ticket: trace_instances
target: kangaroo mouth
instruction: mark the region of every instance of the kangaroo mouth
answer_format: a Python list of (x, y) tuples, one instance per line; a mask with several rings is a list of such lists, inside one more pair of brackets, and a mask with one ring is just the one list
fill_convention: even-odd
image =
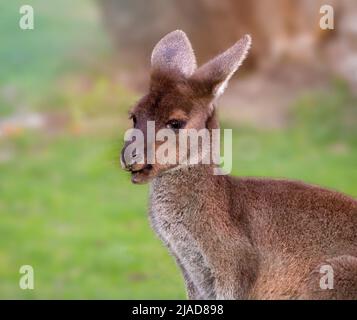
[(141, 183), (145, 183), (152, 169), (152, 165), (148, 164), (142, 168), (138, 170), (131, 170), (131, 175), (132, 175), (131, 179), (133, 183), (137, 183), (137, 184)]
[(152, 165), (148, 164), (146, 165), (142, 168), (138, 170), (131, 170), (132, 175), (133, 174), (143, 172), (148, 171), (152, 169)]

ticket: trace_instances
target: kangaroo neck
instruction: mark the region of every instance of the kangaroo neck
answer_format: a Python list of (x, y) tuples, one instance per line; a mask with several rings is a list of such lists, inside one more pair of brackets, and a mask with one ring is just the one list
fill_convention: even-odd
[(151, 190), (158, 192), (164, 197), (175, 197), (179, 196), (181, 198), (187, 197), (188, 198), (194, 197), (205, 192), (212, 190), (212, 186), (213, 172), (214, 167), (210, 165), (196, 164), (198, 165), (194, 165), (181, 167), (164, 173), (154, 178), (151, 184)]
[(174, 185), (176, 184), (183, 185), (181, 184), (186, 183), (191, 186), (193, 183), (198, 185), (205, 182), (210, 179), (213, 175), (214, 171), (214, 167), (210, 165), (197, 164), (195, 165), (187, 165), (180, 167), (174, 168), (163, 173), (154, 178), (153, 181), (154, 184), (170, 184)]

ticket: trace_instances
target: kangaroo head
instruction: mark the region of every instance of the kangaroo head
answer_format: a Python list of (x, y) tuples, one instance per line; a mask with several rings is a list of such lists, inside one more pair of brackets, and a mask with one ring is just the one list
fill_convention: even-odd
[[(130, 114), (133, 123), (134, 133), (140, 131), (142, 135), (141, 147), (132, 148), (134, 138), (126, 142), (122, 150), (121, 159), (122, 167), (132, 173), (132, 182), (137, 183), (144, 183), (156, 176), (179, 165), (178, 139), (171, 140), (171, 147), (175, 152), (173, 158), (177, 161), (168, 161), (164, 163), (155, 160), (155, 155), (164, 142), (168, 142), (163, 137), (159, 138), (159, 131), (164, 132), (166, 137), (177, 136), (182, 129), (191, 129), (200, 130), (205, 128), (210, 129), (218, 128), (215, 112), (214, 102), (224, 91), (228, 81), (241, 64), (246, 56), (251, 44), (250, 36), (246, 35), (229, 49), (197, 69), (196, 59), (189, 40), (184, 32), (178, 30), (170, 33), (160, 40), (153, 50), (151, 58), (151, 77), (149, 91), (133, 108)], [(150, 129), (156, 135), (156, 139), (150, 139), (149, 134)]]

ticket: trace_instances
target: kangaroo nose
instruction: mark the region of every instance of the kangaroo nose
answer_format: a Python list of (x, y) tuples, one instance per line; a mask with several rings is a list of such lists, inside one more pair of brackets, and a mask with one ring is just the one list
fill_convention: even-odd
[(126, 164), (126, 169), (130, 171), (133, 169), (134, 164), (136, 164), (136, 161), (135, 161), (138, 157), (138, 156), (136, 153), (132, 155), (130, 163)]
[(121, 167), (126, 170), (131, 171), (135, 165), (139, 163), (142, 159), (142, 158), (139, 153), (138, 154), (135, 150), (129, 157), (126, 153), (126, 156), (124, 150), (123, 150), (120, 157)]

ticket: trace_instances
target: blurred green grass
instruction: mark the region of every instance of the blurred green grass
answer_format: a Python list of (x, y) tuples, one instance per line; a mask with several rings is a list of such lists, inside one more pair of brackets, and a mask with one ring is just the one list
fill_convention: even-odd
[[(100, 22), (100, 16), (94, 0), (79, 0), (75, 1), (63, 0), (59, 1), (31, 0), (24, 2), (20, 0), (0, 1), (0, 85), (4, 91), (15, 91), (16, 98), (9, 102), (0, 95), (0, 116), (11, 113), (17, 105), (36, 108), (46, 94), (53, 92), (60, 77), (69, 72), (89, 71), (88, 66), (92, 66), (107, 59), (109, 52), (109, 42)], [(32, 5), (34, 9), (34, 30), (22, 30), (19, 26), (19, 8), (25, 4)]]
[[(23, 32), (18, 29), (18, 9), (21, 3), (17, 0), (0, 4), (0, 32), (2, 43), (0, 50), (1, 69), (0, 87), (15, 86), (23, 99), (35, 108), (41, 106), (69, 111), (76, 122), (85, 121), (87, 116), (93, 119), (109, 117), (116, 120), (118, 125), (109, 124), (107, 130), (97, 130), (75, 134), (68, 130), (54, 135), (26, 131), (12, 138), (0, 140), (0, 230), (0, 298), (21, 298), (25, 299), (44, 298), (90, 298), (129, 299), (152, 298), (180, 299), (185, 297), (181, 276), (172, 259), (150, 228), (147, 218), (147, 186), (134, 186), (126, 173), (119, 169), (118, 155), (121, 145), (123, 131), (128, 124), (124, 116), (135, 96), (121, 88), (115, 90), (110, 82), (91, 73), (91, 69), (81, 59), (82, 53), (90, 49), (93, 58), (100, 59), (107, 49), (102, 31), (91, 18), (94, 9), (92, 1), (60, 2), (28, 1), (39, 9), (35, 33)], [(341, 82), (336, 82), (329, 93), (307, 95), (298, 100), (292, 110), (290, 126), (286, 129), (263, 131), (251, 128), (236, 128), (234, 122), (223, 125), (233, 129), (233, 175), (285, 177), (315, 183), (357, 196), (357, 161), (356, 102)], [(90, 91), (70, 92), (56, 85), (68, 71), (71, 77), (77, 73), (93, 79)], [(19, 267), (25, 264), (33, 265), (35, 272), (35, 290), (20, 290), (19, 285)], [(14, 105), (0, 98), (0, 117), (13, 112)]]
[[(65, 135), (49, 142), (38, 136), (17, 138), (14, 159), (10, 162), (0, 165), (1, 222), (0, 227), (0, 298), (157, 298), (162, 297), (183, 298), (182, 285), (176, 267), (151, 231), (146, 218), (146, 187), (133, 186), (126, 175), (118, 169), (118, 162), (110, 155), (113, 141), (105, 137), (76, 137)], [(35, 270), (35, 291), (20, 291), (18, 284), (19, 277), (18, 268), (24, 264), (31, 264)]]

